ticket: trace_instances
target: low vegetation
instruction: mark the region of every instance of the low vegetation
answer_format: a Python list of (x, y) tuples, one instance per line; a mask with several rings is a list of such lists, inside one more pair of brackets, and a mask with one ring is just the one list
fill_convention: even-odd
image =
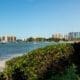
[[(80, 56), (79, 54), (80, 54), (79, 48), (80, 50), (80, 44), (56, 44), (58, 45), (53, 45), (42, 48), (40, 48), (36, 50), (34, 50), (28, 53), (27, 54), (20, 57), (14, 58), (11, 60), (7, 62), (6, 63), (6, 67), (4, 71), (5, 72), (0, 73), (0, 80), (79, 80), (80, 70), (79, 72), (80, 67), (78, 66), (80, 66), (80, 62), (78, 61)], [(77, 54), (76, 52), (77, 49)]]
[(38, 38), (28, 37), (30, 38), (26, 38), (28, 39), (24, 41), (29, 42), (42, 42), (49, 41), (47, 42), (55, 41), (53, 42), (65, 41), (69, 41), (63, 38), (62, 39), (58, 38), (51, 38), (53, 37), (48, 38), (36, 37)]

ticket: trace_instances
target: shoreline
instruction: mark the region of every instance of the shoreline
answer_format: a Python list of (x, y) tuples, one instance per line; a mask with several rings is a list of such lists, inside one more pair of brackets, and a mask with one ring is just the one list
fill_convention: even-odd
[(20, 53), (22, 54), (16, 54), (6, 58), (0, 59), (0, 71), (1, 73), (4, 69), (6, 64), (5, 65), (6, 61), (7, 61), (13, 58), (18, 57), (23, 55), (25, 54)]
[(0, 60), (0, 71), (1, 73), (4, 69), (5, 68), (5, 64), (7, 60)]

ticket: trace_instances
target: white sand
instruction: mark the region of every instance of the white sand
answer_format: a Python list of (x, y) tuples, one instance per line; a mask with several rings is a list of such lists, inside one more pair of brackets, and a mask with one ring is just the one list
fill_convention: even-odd
[(17, 55), (12, 55), (12, 56), (6, 59), (0, 60), (0, 72), (2, 72), (4, 70), (6, 61), (7, 61), (15, 57), (22, 56), (24, 54), (15, 54)]
[(5, 61), (0, 61), (0, 67), (3, 67), (4, 69), (5, 65)]
[(7, 61), (15, 57), (22, 56), (24, 54), (17, 54), (13, 55), (7, 59), (0, 60), (0, 72), (2, 72), (4, 70), (6, 61)]
[(5, 69), (5, 64), (6, 60), (2, 60), (1, 62), (0, 60), (0, 71), (3, 71), (4, 67)]

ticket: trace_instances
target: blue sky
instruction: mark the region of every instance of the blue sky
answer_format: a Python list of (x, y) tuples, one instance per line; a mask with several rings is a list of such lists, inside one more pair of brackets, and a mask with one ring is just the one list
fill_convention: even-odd
[(24, 37), (36, 36), (49, 37), (54, 33), (58, 33), (56, 32), (62, 33), (66, 33), (72, 31), (70, 32), (75, 31), (80, 31), (80, 0), (0, 0), (0, 35), (15, 35), (19, 38)]

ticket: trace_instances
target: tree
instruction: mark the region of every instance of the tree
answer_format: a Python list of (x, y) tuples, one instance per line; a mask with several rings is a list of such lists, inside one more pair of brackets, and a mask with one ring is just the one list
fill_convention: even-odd
[(28, 38), (27, 37), (27, 42), (33, 42), (34, 40), (34, 38), (32, 37)]

